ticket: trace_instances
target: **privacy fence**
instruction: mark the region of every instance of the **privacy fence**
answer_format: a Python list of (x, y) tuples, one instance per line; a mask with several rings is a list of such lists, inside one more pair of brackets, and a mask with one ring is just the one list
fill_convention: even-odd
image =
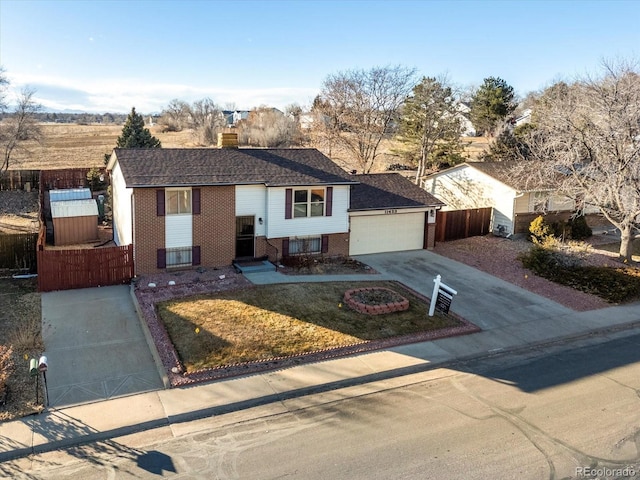
[(0, 190), (24, 190), (29, 191), (39, 189), (40, 174), (40, 170), (6, 170), (0, 177)]
[[(46, 248), (46, 223), (43, 217), (37, 243), (38, 281), (38, 287), (41, 292), (122, 284), (128, 284), (134, 276), (133, 245), (121, 247), (114, 246), (110, 247), (56, 249)], [(87, 179), (88, 168), (84, 169), (50, 170), (42, 170), (40, 177), (40, 191), (41, 205), (44, 205), (45, 190), (57, 189), (76, 188), (89, 186)], [(43, 214), (46, 209), (42, 208)]]
[(438, 220), (436, 230), (436, 242), (442, 242), (483, 235), (490, 233), (490, 227), (492, 207), (485, 208), (438, 212)]
[(0, 234), (0, 270), (7, 270), (12, 272), (29, 273), (37, 273), (37, 260), (36, 249), (38, 233), (24, 233), (22, 234)]

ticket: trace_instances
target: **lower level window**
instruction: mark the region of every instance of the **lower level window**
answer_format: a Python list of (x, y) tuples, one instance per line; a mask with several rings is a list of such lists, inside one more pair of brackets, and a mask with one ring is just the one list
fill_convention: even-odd
[(183, 247), (179, 248), (166, 248), (166, 267), (173, 267), (192, 266), (192, 247)]
[(300, 254), (317, 253), (321, 253), (322, 244), (320, 235), (317, 237), (309, 237), (290, 239), (289, 244), (289, 254), (292, 255)]

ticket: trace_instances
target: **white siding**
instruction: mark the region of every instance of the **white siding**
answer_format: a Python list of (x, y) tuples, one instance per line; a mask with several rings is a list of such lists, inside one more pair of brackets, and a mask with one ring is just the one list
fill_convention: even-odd
[(129, 245), (133, 243), (132, 216), (132, 199), (133, 189), (127, 188), (120, 168), (117, 161), (111, 173), (113, 212), (114, 242), (119, 246)]
[(347, 211), (349, 207), (349, 186), (345, 185), (333, 186), (332, 216), (297, 218), (285, 219), (285, 187), (273, 187), (267, 188), (267, 211), (266, 234), (267, 238), (294, 237), (310, 236), (315, 235), (338, 233), (347, 233), (349, 229), (349, 219)]
[(424, 188), (446, 204), (442, 209), (443, 211), (458, 210), (473, 208), (493, 207), (492, 230), (496, 230), (498, 225), (504, 225), (508, 233), (513, 233), (514, 203), (517, 191), (495, 179), (468, 165), (461, 165), (432, 176), (425, 180), (423, 184)]
[(165, 248), (187, 247), (192, 246), (192, 228), (193, 222), (191, 214), (182, 214), (178, 215), (165, 215)]
[[(255, 235), (264, 237), (267, 225), (266, 218), (267, 188), (263, 185), (241, 185), (236, 187), (236, 209), (235, 216), (255, 216)], [(258, 219), (263, 218), (263, 224), (260, 225)]]
[(425, 211), (405, 213), (400, 211), (394, 214), (385, 214), (378, 211), (374, 214), (360, 214), (360, 212), (352, 212), (350, 218), (351, 224), (350, 231), (349, 254), (354, 255), (422, 249), (424, 244), (424, 229)]

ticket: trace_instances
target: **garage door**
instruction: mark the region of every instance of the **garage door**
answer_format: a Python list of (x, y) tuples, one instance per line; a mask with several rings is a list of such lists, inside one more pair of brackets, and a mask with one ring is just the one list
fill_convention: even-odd
[(354, 216), (350, 217), (350, 255), (422, 249), (424, 240), (424, 228), (425, 212), (409, 213), (385, 215)]

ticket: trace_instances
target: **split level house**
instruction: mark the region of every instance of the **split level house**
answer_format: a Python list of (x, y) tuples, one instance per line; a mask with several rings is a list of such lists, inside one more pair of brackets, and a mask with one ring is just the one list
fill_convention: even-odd
[[(495, 234), (506, 236), (516, 233), (526, 233), (533, 219), (542, 214), (546, 215), (549, 222), (564, 221), (571, 217), (576, 209), (576, 203), (571, 199), (557, 193), (552, 185), (543, 185), (532, 182), (523, 174), (522, 165), (515, 162), (467, 162), (430, 175), (423, 180), (422, 185), (427, 191), (445, 203), (444, 211), (474, 209), (492, 207), (490, 229)], [(602, 220), (595, 213), (595, 209), (586, 211), (588, 223), (595, 223)]]
[(114, 238), (116, 245), (134, 245), (135, 274), (149, 274), (173, 268), (228, 266), (236, 259), (265, 257), (275, 263), (287, 256), (303, 254), (348, 255), (433, 247), (436, 212), (443, 203), (398, 174), (368, 175), (349, 175), (316, 149), (185, 148), (125, 149), (116, 148), (113, 152), (107, 167), (111, 174)]

